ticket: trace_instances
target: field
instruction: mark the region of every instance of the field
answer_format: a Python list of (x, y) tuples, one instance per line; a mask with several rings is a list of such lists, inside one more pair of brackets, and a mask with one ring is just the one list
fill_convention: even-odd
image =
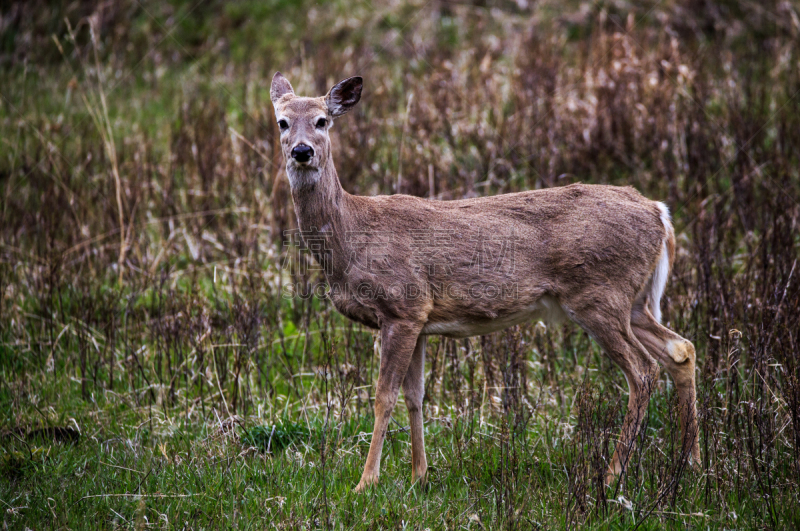
[[(788, 1), (696, 1), (370, 0), (210, 0), (33, 2), (0, 6), (0, 502), (4, 529), (575, 529), (800, 529), (800, 100), (800, 4)], [(361, 104), (332, 128), (334, 156), (342, 185), (351, 194), (406, 193), (438, 201), (581, 183), (628, 185), (670, 206), (678, 239), (677, 257), (662, 305), (665, 323), (695, 344), (702, 462), (694, 469), (679, 461), (675, 385), (662, 370), (628, 472), (609, 489), (602, 483), (628, 401), (625, 377), (579, 327), (531, 323), (481, 338), (429, 339), (424, 413), (430, 480), (424, 487), (411, 482), (407, 413), (400, 397), (385, 445), (379, 486), (364, 494), (354, 494), (368, 449), (380, 346), (373, 332), (340, 316), (324, 296), (287, 297), (287, 286), (305, 294), (322, 293), (324, 278), (300, 245), (268, 85), (276, 69), (284, 73), (300, 95), (319, 96), (340, 79), (361, 74), (366, 82)]]

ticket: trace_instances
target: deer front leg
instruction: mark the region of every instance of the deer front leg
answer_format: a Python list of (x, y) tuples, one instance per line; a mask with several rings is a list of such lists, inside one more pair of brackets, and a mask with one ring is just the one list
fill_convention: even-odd
[(370, 447), (362, 477), (356, 488), (356, 492), (361, 492), (369, 486), (377, 483), (379, 475), (380, 459), (384, 440), (393, 409), (397, 401), (400, 386), (404, 379), (413, 355), (421, 327), (410, 323), (388, 323), (381, 327), (381, 355), (379, 375), (375, 398), (375, 422)]

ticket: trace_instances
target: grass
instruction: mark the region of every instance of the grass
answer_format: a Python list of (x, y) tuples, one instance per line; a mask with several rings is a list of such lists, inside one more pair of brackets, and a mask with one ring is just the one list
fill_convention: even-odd
[[(262, 427), (256, 415), (247, 419), (256, 425), (244, 429), (235, 423), (192, 422), (179, 413), (154, 409), (148, 420), (110, 392), (94, 397), (94, 404), (77, 418), (94, 418), (84, 424), (81, 442), (73, 445), (44, 440), (7, 444), (3, 472), (15, 490), (3, 493), (3, 500), (15, 509), (6, 518), (77, 529), (100, 521), (112, 526), (152, 524), (195, 528), (224, 526), (263, 528), (274, 524), (278, 527), (446, 527), (503, 521), (516, 523), (518, 527), (574, 525), (585, 501), (576, 498), (573, 473), (581, 474), (582, 454), (589, 448), (569, 416), (527, 419), (524, 427), (514, 427), (513, 420), (501, 416), (483, 424), (477, 411), (472, 416), (429, 421), (426, 432), (432, 464), (429, 486), (411, 485), (409, 437), (402, 432), (403, 414), (397, 415), (399, 426), (393, 426), (384, 452), (382, 485), (364, 497), (351, 492), (360, 475), (369, 439), (369, 418), (362, 416), (344, 423), (311, 415), (309, 425), (287, 423), (277, 429), (296, 435), (288, 447), (266, 455), (257, 439)], [(645, 529), (713, 522), (723, 525), (736, 524), (733, 515), (753, 512), (752, 499), (729, 505), (725, 511), (696, 511), (703, 498), (702, 482), (686, 481), (678, 501), (651, 517)], [(593, 516), (598, 526), (631, 526), (643, 519), (663, 485), (658, 477), (647, 476), (643, 469), (628, 481), (626, 492)], [(658, 448), (644, 438), (643, 457), (668, 469), (672, 466), (662, 453), (672, 449)], [(658, 425), (669, 420), (648, 418), (650, 436), (667, 427)], [(668, 401), (660, 399), (652, 416), (669, 413)], [(619, 421), (619, 404), (613, 404), (611, 419)], [(88, 434), (87, 424), (97, 428)]]
[[(784, 2), (660, 3), (444, 2), (130, 2), (17, 3), (0, 8), (0, 389), (0, 494), (4, 528), (128, 528), (429, 529), (632, 528), (786, 529), (800, 527), (800, 325), (800, 174), (800, 76), (796, 5)], [(296, 226), (267, 91), (273, 71), (284, 71), (300, 94), (319, 95), (344, 76), (362, 74), (366, 82), (363, 102), (334, 128), (334, 153), (342, 184), (351, 194), (406, 193), (443, 200), (584, 182), (630, 185), (670, 205), (678, 236), (678, 254), (663, 305), (667, 325), (693, 341), (698, 351), (698, 403), (703, 461), (698, 469), (684, 469), (676, 459), (675, 387), (665, 374), (657, 382), (633, 464), (618, 486), (601, 485), (627, 400), (624, 377), (579, 328), (530, 325), (466, 341), (429, 339), (424, 412), (430, 483), (412, 485), (406, 411), (400, 400), (384, 450), (379, 487), (355, 496), (371, 430), (379, 347), (372, 332), (347, 321), (323, 298), (285, 297), (287, 284), (309, 292), (324, 281), (307, 254), (288, 242)]]

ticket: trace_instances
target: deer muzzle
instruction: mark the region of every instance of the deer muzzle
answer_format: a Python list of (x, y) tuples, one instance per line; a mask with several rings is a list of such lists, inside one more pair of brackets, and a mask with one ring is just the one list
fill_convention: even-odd
[(313, 157), (314, 153), (313, 148), (307, 145), (303, 144), (299, 144), (293, 148), (291, 152), (291, 155), (294, 160), (299, 163), (306, 163)]

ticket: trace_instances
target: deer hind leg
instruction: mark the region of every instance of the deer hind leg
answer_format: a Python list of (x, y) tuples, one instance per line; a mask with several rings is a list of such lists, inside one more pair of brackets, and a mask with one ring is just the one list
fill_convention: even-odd
[(695, 366), (696, 359), (694, 346), (689, 341), (658, 323), (645, 304), (637, 303), (631, 312), (631, 323), (634, 334), (647, 349), (665, 368), (675, 383), (679, 400), (682, 439), (681, 450), (681, 459), (690, 458), (696, 468), (700, 463), (699, 434), (696, 407)]
[(426, 478), (427, 464), (424, 443), (422, 406), (424, 395), (424, 371), (426, 336), (419, 336), (408, 370), (403, 381), (402, 387), (409, 416), (412, 448), (412, 479), (424, 484)]
[(625, 471), (635, 448), (635, 440), (647, 409), (653, 385), (658, 373), (658, 365), (634, 335), (627, 319), (609, 319), (608, 315), (630, 315), (629, 310), (622, 312), (610, 309), (603, 309), (587, 315), (579, 315), (574, 318), (599, 344), (616, 365), (624, 372), (629, 388), (629, 396), (627, 412), (624, 419), (620, 437), (615, 449), (606, 477), (606, 484), (611, 485), (615, 478)]
[(382, 448), (390, 419), (398, 398), (400, 386), (405, 377), (414, 353), (421, 327), (405, 323), (388, 323), (381, 328), (381, 356), (379, 374), (374, 405), (375, 415), (375, 422), (370, 447), (365, 466), (361, 479), (355, 490), (359, 492), (378, 482)]

